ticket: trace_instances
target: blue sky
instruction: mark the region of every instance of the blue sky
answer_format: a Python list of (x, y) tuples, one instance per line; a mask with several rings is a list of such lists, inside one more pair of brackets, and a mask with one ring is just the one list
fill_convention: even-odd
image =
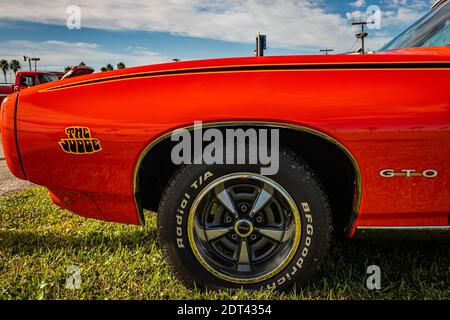
[[(433, 0), (360, 0), (342, 1), (320, 0), (236, 0), (230, 1), (208, 0), (136, 0), (132, 1), (100, 0), (55, 0), (46, 2), (30, 0), (0, 0), (0, 59), (17, 59), (22, 61), (22, 55), (37, 56), (41, 58), (39, 68), (43, 70), (62, 70), (65, 66), (78, 64), (81, 60), (97, 69), (109, 63), (114, 64), (122, 60), (129, 67), (170, 61), (174, 58), (185, 60), (224, 57), (249, 56), (253, 54), (255, 33), (260, 32), (268, 35), (268, 55), (317, 54), (320, 48), (332, 48), (339, 52), (359, 49), (354, 37), (356, 29), (351, 26), (351, 21), (367, 14), (368, 6), (377, 5), (381, 11), (381, 29), (369, 31), (368, 47), (372, 50), (377, 49), (429, 10)], [(78, 5), (81, 15), (81, 30), (69, 30), (66, 25), (69, 14), (66, 10), (71, 5)]]

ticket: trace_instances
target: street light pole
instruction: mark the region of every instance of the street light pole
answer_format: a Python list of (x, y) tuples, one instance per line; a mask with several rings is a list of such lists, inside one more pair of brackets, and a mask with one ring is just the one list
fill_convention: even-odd
[(40, 58), (34, 57), (30, 59), (34, 61), (34, 64), (35, 68), (34, 68), (36, 73), (37, 69), (37, 61), (40, 61)]
[(24, 56), (23, 55), (24, 62), (28, 61), (29, 63), (29, 71), (32, 71), (31, 62), (31, 61), (30, 57)]

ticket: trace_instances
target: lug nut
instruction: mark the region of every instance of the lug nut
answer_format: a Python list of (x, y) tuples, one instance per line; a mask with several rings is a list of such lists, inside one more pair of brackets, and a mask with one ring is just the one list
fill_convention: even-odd
[(250, 240), (256, 240), (257, 236), (254, 234), (252, 234), (250, 238), (252, 239)]
[(248, 209), (247, 204), (246, 206), (245, 204), (241, 206), (240, 209), (242, 212), (246, 212)]
[(225, 219), (226, 224), (227, 223), (230, 223), (232, 220), (233, 219), (229, 216), (228, 215)]
[(256, 219), (257, 222), (260, 223), (263, 221), (262, 217), (260, 216), (259, 215)]
[(235, 234), (233, 234), (232, 237), (233, 240), (237, 240), (238, 238), (239, 237)]

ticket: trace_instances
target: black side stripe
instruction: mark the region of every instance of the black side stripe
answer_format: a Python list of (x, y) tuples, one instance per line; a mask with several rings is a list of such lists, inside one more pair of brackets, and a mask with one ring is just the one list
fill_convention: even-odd
[(430, 63), (389, 63), (345, 64), (332, 64), (288, 65), (260, 65), (230, 66), (206, 68), (181, 69), (175, 70), (167, 70), (136, 74), (124, 75), (68, 84), (67, 85), (57, 86), (43, 90), (44, 91), (49, 91), (73, 87), (76, 86), (94, 84), (112, 81), (131, 79), (137, 79), (147, 77), (153, 77), (173, 75), (194, 74), (204, 73), (202, 74), (225, 72), (267, 71), (279, 71), (302, 70), (352, 70), (371, 69), (375, 70), (382, 69), (450, 69), (450, 62), (432, 62)]
[(20, 92), (16, 97), (14, 113), (14, 130), (16, 149), (18, 157), (18, 158), (22, 172), (26, 180), (28, 180), (24, 167), (21, 155), (21, 152), (19, 148), (18, 133), (17, 125), (18, 123), (18, 116), (19, 98)]

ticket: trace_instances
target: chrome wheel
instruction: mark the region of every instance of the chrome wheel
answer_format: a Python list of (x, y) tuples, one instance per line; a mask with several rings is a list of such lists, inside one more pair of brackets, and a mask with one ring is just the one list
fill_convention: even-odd
[(190, 246), (198, 261), (210, 272), (221, 279), (237, 283), (255, 283), (270, 278), (282, 270), (290, 261), (294, 255), (300, 242), (301, 234), (301, 220), (297, 206), (287, 191), (272, 179), (252, 173), (235, 173), (217, 179), (209, 184), (196, 198), (189, 212), (188, 223), (188, 236)]

